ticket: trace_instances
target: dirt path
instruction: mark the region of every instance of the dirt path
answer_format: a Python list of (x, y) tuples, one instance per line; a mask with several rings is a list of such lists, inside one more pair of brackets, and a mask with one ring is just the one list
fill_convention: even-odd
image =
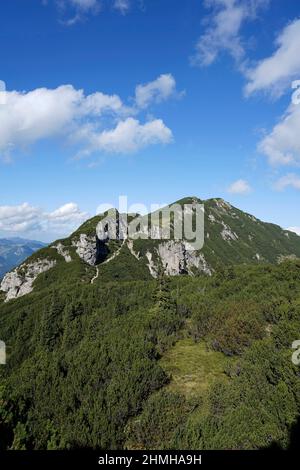
[(92, 285), (97, 278), (98, 278), (99, 274), (99, 269), (97, 265), (96, 267), (96, 275), (91, 279), (91, 283)]

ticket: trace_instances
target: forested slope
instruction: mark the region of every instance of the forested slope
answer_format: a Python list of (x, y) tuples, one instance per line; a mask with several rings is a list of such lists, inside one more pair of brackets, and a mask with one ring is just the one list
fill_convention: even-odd
[(0, 336), (7, 344), (7, 366), (1, 366), (0, 438), (2, 449), (139, 448), (241, 449), (266, 447), (274, 442), (283, 447), (289, 446), (289, 434), (300, 413), (300, 369), (291, 362), (291, 343), (300, 337), (300, 264), (296, 261), (273, 265), (245, 266), (219, 269), (211, 278), (185, 276), (143, 281), (116, 281), (91, 284), (77, 276), (46, 282), (50, 271), (41, 275), (36, 289), (28, 295), (1, 305)]

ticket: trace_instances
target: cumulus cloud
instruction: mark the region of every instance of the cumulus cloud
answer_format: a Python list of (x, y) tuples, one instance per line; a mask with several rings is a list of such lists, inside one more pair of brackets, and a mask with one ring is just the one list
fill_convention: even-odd
[(221, 52), (226, 51), (238, 62), (242, 60), (245, 52), (241, 31), (242, 27), (246, 21), (254, 20), (257, 16), (258, 10), (263, 7), (265, 7), (269, 4), (269, 0), (206, 0), (204, 4), (207, 8), (212, 9), (212, 14), (205, 19), (205, 28), (196, 45), (196, 51), (192, 59), (192, 63), (196, 65), (205, 66), (211, 65), (217, 58)]
[(54, 89), (40, 88), (29, 92), (5, 91), (5, 104), (0, 106), (0, 155), (5, 158), (9, 152), (13, 153), (14, 149), (21, 149), (44, 139), (63, 139), (76, 148), (76, 153), (87, 154), (94, 152), (123, 153), (134, 152), (147, 146), (160, 143), (164, 144), (172, 141), (172, 132), (161, 119), (152, 118), (143, 123), (137, 116), (151, 102), (155, 103), (170, 98), (176, 89), (175, 79), (170, 75), (162, 75), (156, 80), (146, 85), (137, 86), (137, 104), (133, 106), (126, 106), (118, 95), (108, 95), (101, 92), (96, 92), (86, 96), (84, 91), (75, 89), (72, 85), (63, 85)]
[(146, 84), (141, 84), (136, 87), (135, 94), (135, 100), (137, 107), (144, 108), (148, 106), (152, 103), (158, 103), (164, 101), (168, 99), (176, 94), (176, 82), (174, 78), (171, 74), (161, 74), (157, 79)]
[(47, 219), (56, 223), (64, 225), (64, 224), (79, 222), (86, 218), (87, 214), (81, 211), (76, 203), (71, 202), (66, 204), (51, 212), (47, 215)]
[(276, 51), (269, 57), (262, 60), (253, 68), (247, 71), (248, 82), (245, 89), (246, 94), (249, 95), (255, 92), (260, 91), (268, 92), (275, 96), (280, 96), (286, 87), (290, 87), (291, 81), (295, 78), (299, 78), (300, 70), (300, 56), (299, 52), (300, 36), (300, 19), (297, 19), (285, 27), (280, 33), (276, 39), (275, 43), (277, 47)]
[(40, 211), (38, 208), (31, 206), (27, 203), (22, 204), (13, 206), (0, 206), (0, 231), (12, 232), (14, 233), (32, 231), (41, 229)]
[(283, 190), (288, 187), (291, 187), (295, 189), (300, 190), (300, 177), (293, 173), (284, 176), (279, 179), (275, 184), (275, 189), (279, 190), (279, 191)]
[(73, 203), (69, 203), (62, 206), (52, 212), (48, 213), (39, 208), (26, 203), (19, 204), (21, 205), (0, 206), (0, 232), (4, 232), (12, 234), (29, 234), (45, 232), (49, 233), (53, 232), (67, 234), (88, 218), (88, 214), (80, 210), (77, 204)]
[(231, 184), (228, 189), (228, 192), (234, 194), (247, 194), (251, 191), (251, 187), (247, 181), (242, 179), (239, 179)]
[(300, 105), (298, 104), (291, 103), (287, 110), (276, 125), (273, 128), (261, 141), (258, 146), (259, 151), (266, 156), (272, 165), (290, 165), (294, 164), (298, 165), (300, 161)]
[(258, 150), (268, 158), (270, 164), (275, 165), (298, 165), (300, 161), (300, 135), (299, 131), (300, 127), (300, 80), (293, 80), (300, 77), (300, 56), (299, 52), (300, 36), (300, 18), (292, 22), (281, 31), (276, 40), (277, 49), (271, 56), (264, 59), (257, 64), (257, 66), (247, 72), (248, 82), (245, 89), (246, 94), (249, 95), (259, 91), (263, 91), (270, 94), (274, 97), (278, 97), (284, 92), (287, 87), (295, 89), (292, 98), (291, 103), (270, 132), (259, 142)]
[(92, 130), (89, 134), (90, 147), (90, 151), (102, 150), (107, 152), (120, 153), (131, 153), (151, 145), (160, 143), (165, 144), (172, 142), (172, 133), (170, 129), (166, 127), (161, 119), (152, 120), (142, 125), (137, 119), (130, 117), (125, 120), (120, 121), (114, 129), (102, 132), (98, 134)]

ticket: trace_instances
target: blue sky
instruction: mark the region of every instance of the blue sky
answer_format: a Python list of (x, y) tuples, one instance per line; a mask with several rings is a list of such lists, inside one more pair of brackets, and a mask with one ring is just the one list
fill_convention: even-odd
[(1, 45), (0, 79), (7, 85), (0, 106), (0, 236), (20, 235), (48, 241), (65, 235), (89, 215), (94, 215), (100, 203), (118, 204), (118, 195), (127, 195), (129, 203), (168, 203), (188, 195), (196, 195), (201, 198), (220, 197), (264, 220), (300, 229), (299, 201), (300, 181), (300, 104), (292, 98), (292, 83), (300, 77), (300, 6), (293, 0), (130, 0), (25, 0), (12, 0), (1, 5), (0, 31)]

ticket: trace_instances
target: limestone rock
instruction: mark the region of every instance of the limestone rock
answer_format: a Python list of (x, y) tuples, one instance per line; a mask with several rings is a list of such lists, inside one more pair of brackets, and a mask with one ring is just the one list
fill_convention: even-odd
[(37, 261), (27, 264), (22, 264), (22, 265), (6, 275), (1, 282), (0, 289), (6, 293), (5, 302), (20, 297), (29, 293), (33, 290), (33, 284), (39, 274), (47, 271), (55, 266), (56, 262), (55, 260), (43, 259), (38, 259)]
[(89, 265), (94, 266), (100, 262), (105, 260), (108, 254), (108, 249), (104, 241), (99, 240), (98, 236), (96, 235), (89, 236), (85, 234), (80, 234), (79, 239), (72, 241), (72, 245), (76, 247), (76, 252), (81, 259)]
[(149, 250), (148, 252), (147, 250), (146, 257), (148, 261), (148, 266), (150, 273), (153, 278), (157, 278), (158, 275), (156, 267), (154, 261), (153, 263), (152, 254)]
[(222, 221), (223, 230), (221, 232), (221, 236), (224, 241), (231, 241), (229, 240), (237, 241), (238, 239), (238, 235), (234, 232), (231, 229), (231, 228)]
[(186, 272), (186, 268), (185, 251), (184, 244), (180, 242), (172, 241), (168, 241), (168, 242), (160, 244), (158, 248), (158, 252), (165, 274), (170, 276), (175, 275), (182, 274)]
[[(212, 271), (203, 254), (190, 249), (188, 242), (178, 241), (172, 241), (160, 244), (157, 250), (160, 261), (165, 274), (171, 276), (183, 274), (188, 274), (193, 275), (195, 270), (202, 272), (207, 275), (211, 275)], [(150, 272), (153, 276), (154, 267), (152, 262), (151, 269), (149, 265)], [(148, 256), (147, 256), (149, 263), (153, 260)]]
[(65, 260), (68, 263), (72, 261), (72, 259), (69, 252), (66, 248), (62, 243), (58, 243), (58, 244), (52, 247), (53, 248), (57, 250), (58, 254), (60, 254)]

